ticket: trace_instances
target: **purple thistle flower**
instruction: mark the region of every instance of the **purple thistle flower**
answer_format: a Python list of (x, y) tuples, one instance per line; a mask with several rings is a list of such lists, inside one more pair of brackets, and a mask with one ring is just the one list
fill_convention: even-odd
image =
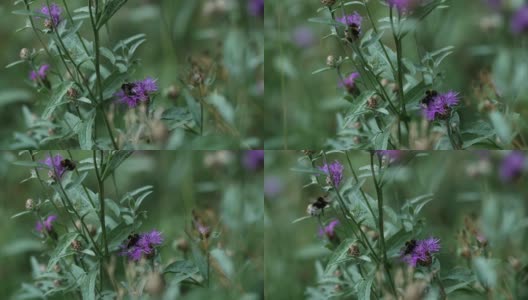
[(46, 64), (44, 64), (40, 66), (37, 71), (31, 71), (30, 76), (29, 76), (31, 80), (37, 82), (35, 81), (41, 80), (43, 81), (47, 79), (47, 74), (50, 67), (50, 65)]
[(294, 44), (300, 48), (307, 48), (313, 45), (315, 41), (314, 33), (313, 32), (309, 27), (305, 26), (300, 26), (296, 28), (295, 28), (292, 34), (292, 39)]
[(348, 26), (355, 26), (359, 29), (360, 29), (362, 21), (362, 17), (358, 12), (354, 12), (354, 13), (350, 15), (346, 15), (342, 17), (337, 19), (337, 21), (344, 24)]
[(283, 185), (281, 180), (279, 177), (271, 176), (266, 176), (264, 180), (264, 193), (266, 197), (270, 198), (274, 198), (278, 196), (282, 191), (283, 189)]
[(449, 92), (435, 96), (430, 102), (422, 105), (422, 113), (429, 121), (433, 121), (439, 119), (447, 119), (451, 112), (452, 107), (456, 106), (459, 102), (458, 93), (453, 91), (449, 91)]
[(124, 256), (128, 256), (129, 259), (133, 261), (138, 261), (144, 256), (150, 256), (154, 254), (156, 246), (158, 246), (162, 244), (164, 240), (160, 232), (156, 230), (151, 230), (153, 231), (140, 234), (138, 239), (136, 243), (132, 245), (129, 245), (129, 240), (125, 241), (120, 247), (121, 251), (118, 255)]
[[(416, 267), (416, 265), (422, 265), (426, 266), (432, 264), (432, 254), (436, 253), (440, 251), (440, 241), (441, 240), (432, 237), (422, 240), (418, 240), (412, 249), (406, 249), (401, 253), (401, 259), (411, 267)], [(405, 250), (410, 250), (406, 252)]]
[(343, 178), (343, 172), (344, 168), (342, 164), (338, 161), (337, 160), (332, 163), (323, 165), (322, 167), (319, 167), (320, 170), (327, 174), (327, 180), (326, 180), (329, 185), (333, 185), (334, 183), (337, 188), (339, 186)]
[(39, 12), (47, 16), (49, 18), (45, 20), (49, 22), (53, 25), (53, 27), (59, 26), (57, 25), (60, 23), (62, 10), (61, 7), (54, 3), (51, 3), (49, 7), (45, 5), (41, 8)]
[(511, 29), (514, 34), (519, 34), (527, 31), (528, 29), (528, 5), (524, 5), (515, 12), (512, 18), (511, 23)]
[(118, 98), (118, 102), (127, 104), (130, 108), (134, 108), (141, 102), (148, 102), (152, 94), (158, 90), (156, 80), (150, 77), (148, 77), (143, 80), (138, 81), (131, 83), (126, 83), (122, 85), (122, 89), (121, 89), (114, 95)]
[(379, 150), (375, 151), (379, 156), (387, 158), (389, 163), (391, 163), (399, 161), (405, 154), (405, 152), (400, 150)]
[(249, 0), (248, 7), (248, 11), (250, 15), (257, 17), (257, 16), (262, 17), (264, 16), (264, 0)]
[(53, 157), (49, 156), (42, 162), (46, 165), (51, 169), (48, 173), (49, 177), (54, 179), (57, 175), (59, 179), (61, 179), (66, 170), (66, 167), (62, 164), (63, 158), (60, 154), (58, 154)]
[(55, 215), (50, 215), (42, 222), (38, 221), (36, 224), (35, 228), (37, 231), (42, 233), (45, 228), (47, 230), (45, 231), (51, 232), (53, 228), (53, 224), (52, 224), (57, 218), (57, 216)]
[(353, 72), (343, 79), (339, 84), (340, 87), (342, 87), (346, 88), (349, 93), (353, 93), (354, 92), (356, 88), (356, 83), (355, 85), (356, 79), (361, 75), (357, 72)]
[(243, 164), (246, 169), (252, 171), (256, 171), (264, 167), (264, 150), (247, 150), (249, 151), (245, 151), (242, 161)]
[(523, 153), (519, 151), (512, 151), (503, 159), (500, 168), (499, 173), (500, 179), (504, 182), (511, 182), (517, 179), (521, 176), (524, 169), (525, 157)]
[(339, 224), (340, 223), (339, 220), (335, 219), (330, 222), (323, 228), (319, 228), (319, 235), (322, 236), (326, 236), (331, 239), (335, 236), (335, 229)]

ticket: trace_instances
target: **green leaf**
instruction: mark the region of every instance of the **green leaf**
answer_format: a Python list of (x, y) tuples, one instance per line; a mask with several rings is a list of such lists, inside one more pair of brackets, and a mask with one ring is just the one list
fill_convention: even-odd
[(487, 259), (483, 257), (475, 257), (472, 261), (473, 268), (475, 271), (477, 278), (482, 285), (487, 288), (492, 288), (496, 285), (498, 280), (496, 270), (496, 262), (490, 259)]
[(95, 119), (95, 110), (94, 110), (89, 114), (89, 118), (84, 120), (79, 127), (78, 135), (80, 148), (84, 150), (91, 150), (93, 146), (93, 142), (92, 137), (93, 127)]
[(105, 167), (102, 173), (102, 180), (106, 179), (109, 176), (131, 155), (132, 155), (134, 151), (126, 151), (123, 150), (119, 151), (115, 151), (110, 155), (112, 155), (109, 161)]
[(66, 103), (68, 103), (66, 101), (62, 102), (62, 99), (70, 88), (73, 86), (74, 82), (68, 81), (64, 82), (62, 82), (57, 89), (55, 89), (56, 92), (54, 94), (51, 98), (43, 112), (42, 117), (44, 119), (48, 119), (53, 113), (57, 107)]
[(232, 124), (234, 123), (235, 113), (234, 109), (224, 96), (217, 93), (214, 93), (208, 96), (208, 102), (214, 106), (222, 116), (224, 120), (225, 120), (229, 123)]
[(95, 286), (99, 268), (96, 266), (97, 267), (93, 267), (91, 271), (83, 277), (80, 281), (80, 285), (82, 297), (82, 299), (87, 300), (95, 300)]
[(48, 270), (52, 270), (52, 269), (62, 258), (73, 254), (74, 253), (71, 249), (71, 244), (79, 235), (75, 232), (71, 232), (62, 235), (59, 239), (58, 243), (54, 250), (50, 256), (50, 259), (48, 265)]
[(129, 0), (112, 0), (108, 2), (107, 3), (103, 10), (103, 12), (97, 24), (97, 29), (99, 29), (104, 26), (117, 11)]
[(503, 144), (508, 145), (510, 145), (513, 139), (511, 126), (510, 125), (506, 119), (501, 113), (497, 111), (494, 111), (490, 113), (490, 118), (493, 125), (498, 136)]
[(330, 257), (326, 267), (325, 270), (325, 274), (328, 274), (332, 268), (332, 267), (344, 262), (348, 261), (355, 258), (349, 256), (348, 253), (349, 248), (358, 240), (352, 238), (348, 238), (342, 242), (341, 243), (334, 251)]
[(371, 298), (371, 288), (373, 283), (374, 277), (373, 275), (369, 275), (367, 279), (363, 279), (357, 284), (356, 288), (359, 300), (370, 300)]
[(163, 271), (164, 274), (170, 273), (175, 274), (171, 281), (172, 285), (190, 278), (199, 272), (198, 268), (196, 266), (193, 262), (186, 260), (180, 260), (182, 261), (177, 261), (167, 266)]
[(8, 89), (6, 90), (2, 90), (0, 93), (0, 107), (14, 103), (25, 102), (29, 102), (33, 94), (28, 91), (20, 89)]

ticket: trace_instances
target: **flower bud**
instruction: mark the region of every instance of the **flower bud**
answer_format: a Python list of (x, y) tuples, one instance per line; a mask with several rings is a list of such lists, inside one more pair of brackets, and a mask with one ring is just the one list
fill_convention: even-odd
[(30, 53), (29, 49), (26, 48), (22, 48), (19, 55), (22, 60), (26, 60), (30, 57)]
[(165, 288), (165, 282), (163, 278), (159, 272), (151, 272), (151, 273), (147, 275), (147, 277), (145, 287), (145, 291), (150, 295), (155, 296), (161, 296)]
[(72, 87), (67, 90), (67, 97), (72, 100), (74, 100), (78, 98), (79, 97), (79, 93), (76, 89)]
[(188, 241), (184, 238), (183, 237), (179, 239), (176, 242), (177, 249), (185, 253), (186, 252), (189, 250), (189, 245)]
[(378, 101), (376, 96), (374, 96), (370, 97), (367, 101), (367, 106), (371, 109), (376, 109), (378, 106)]
[(34, 203), (33, 199), (30, 198), (26, 200), (26, 202), (25, 206), (27, 210), (33, 210), (34, 208)]
[(71, 243), (71, 248), (75, 251), (80, 251), (82, 250), (82, 246), (81, 242), (77, 240), (73, 240)]
[(333, 55), (329, 55), (326, 60), (326, 64), (328, 67), (332, 67), (332, 68), (336, 67), (336, 60), (334, 56)]

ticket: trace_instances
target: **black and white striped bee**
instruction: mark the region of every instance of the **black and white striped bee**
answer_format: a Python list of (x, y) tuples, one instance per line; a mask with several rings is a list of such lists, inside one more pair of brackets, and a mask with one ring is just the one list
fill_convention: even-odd
[(307, 213), (312, 216), (315, 216), (324, 215), (324, 209), (328, 207), (330, 203), (325, 197), (319, 196), (314, 202), (310, 203), (307, 207)]

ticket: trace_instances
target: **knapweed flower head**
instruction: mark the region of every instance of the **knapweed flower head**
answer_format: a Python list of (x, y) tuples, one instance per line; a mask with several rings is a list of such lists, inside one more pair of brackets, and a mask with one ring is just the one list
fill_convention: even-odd
[(47, 232), (51, 232), (53, 229), (53, 222), (57, 220), (57, 216), (55, 215), (51, 215), (42, 221), (44, 222), (39, 221), (36, 223), (35, 228), (38, 232), (42, 233), (45, 229)]
[(524, 169), (525, 161), (525, 157), (523, 153), (519, 151), (513, 151), (506, 156), (502, 161), (500, 168), (499, 174), (500, 178), (503, 182), (511, 182), (517, 179), (521, 176)]
[(429, 266), (432, 262), (433, 254), (439, 252), (440, 248), (440, 240), (432, 237), (422, 240), (414, 240), (407, 242), (404, 248), (401, 253), (401, 259), (411, 267), (416, 267), (417, 265), (424, 266)]
[(121, 89), (114, 95), (118, 98), (118, 102), (127, 104), (131, 108), (136, 107), (139, 103), (144, 102), (148, 102), (150, 99), (152, 94), (158, 90), (156, 80), (150, 77), (148, 77), (143, 80), (138, 81), (131, 83), (127, 83), (123, 84)]
[(328, 224), (322, 228), (319, 228), (319, 235), (322, 236), (326, 236), (331, 239), (332, 238), (335, 236), (335, 229), (339, 224), (339, 220), (335, 219), (331, 221)]
[(381, 157), (387, 159), (389, 163), (391, 163), (399, 161), (405, 154), (405, 152), (400, 150), (376, 150), (378, 151), (374, 151)]
[(347, 77), (343, 78), (342, 82), (340, 82), (339, 86), (345, 88), (346, 88), (349, 93), (353, 93), (356, 89), (356, 79), (361, 75), (357, 72), (350, 73)]
[(64, 166), (62, 162), (64, 161), (63, 157), (59, 154), (58, 154), (54, 156), (49, 156), (42, 162), (46, 165), (51, 169), (48, 173), (48, 174), (50, 178), (54, 178), (58, 177), (58, 179), (61, 179), (66, 170), (66, 166)]
[(511, 29), (514, 34), (519, 34), (528, 31), (528, 5), (523, 5), (525, 6), (520, 7), (514, 14), (511, 21)]
[(350, 15), (346, 15), (342, 17), (337, 19), (337, 21), (348, 26), (355, 26), (359, 29), (361, 27), (362, 19), (363, 19), (361, 15), (358, 12), (354, 12), (354, 13)]
[(280, 178), (275, 176), (266, 176), (264, 180), (264, 193), (266, 197), (270, 198), (274, 198), (276, 197), (282, 192), (283, 188), (283, 184)]
[(344, 166), (337, 160), (332, 163), (328, 164), (325, 164), (319, 168), (322, 171), (327, 174), (327, 178), (326, 180), (329, 185), (334, 185), (334, 183), (337, 188), (339, 186), (343, 178), (343, 174)]
[(256, 171), (264, 167), (264, 150), (247, 150), (249, 151), (245, 151), (243, 156), (242, 161), (243, 164), (246, 169), (252, 171)]
[(48, 6), (46, 3), (39, 11), (39, 12), (47, 16), (46, 23), (46, 27), (50, 28), (57, 27), (61, 20), (61, 16), (62, 10), (60, 6), (59, 7), (56, 3), (52, 3)]
[(305, 26), (300, 26), (296, 28), (295, 28), (292, 33), (292, 40), (295, 45), (300, 48), (307, 48), (313, 45), (315, 41), (315, 37), (313, 32), (309, 27)]
[(458, 92), (450, 91), (443, 94), (436, 94), (435, 96), (431, 96), (425, 103), (422, 103), (422, 111), (427, 120), (431, 121), (450, 118), (449, 117), (453, 107), (457, 105), (459, 102)]
[(161, 245), (164, 240), (160, 232), (155, 230), (137, 235), (132, 235), (120, 246), (121, 250), (120, 255), (123, 256), (127, 256), (130, 260), (135, 261), (139, 261), (143, 257), (150, 257), (154, 255), (157, 246)]
[(351, 42), (359, 38), (361, 31), (362, 16), (359, 13), (355, 12), (354, 13), (350, 15), (346, 15), (342, 17), (337, 19), (337, 21), (343, 24), (347, 25), (348, 29), (345, 32), (345, 37)]
[(248, 7), (248, 12), (253, 16), (260, 16), (260, 17), (264, 16), (264, 0), (249, 0)]
[(35, 71), (36, 70), (31, 71), (29, 76), (30, 80), (35, 81), (33, 82), (38, 82), (39, 80), (43, 81), (47, 80), (47, 74), (50, 67), (51, 66), (47, 64), (43, 64)]

